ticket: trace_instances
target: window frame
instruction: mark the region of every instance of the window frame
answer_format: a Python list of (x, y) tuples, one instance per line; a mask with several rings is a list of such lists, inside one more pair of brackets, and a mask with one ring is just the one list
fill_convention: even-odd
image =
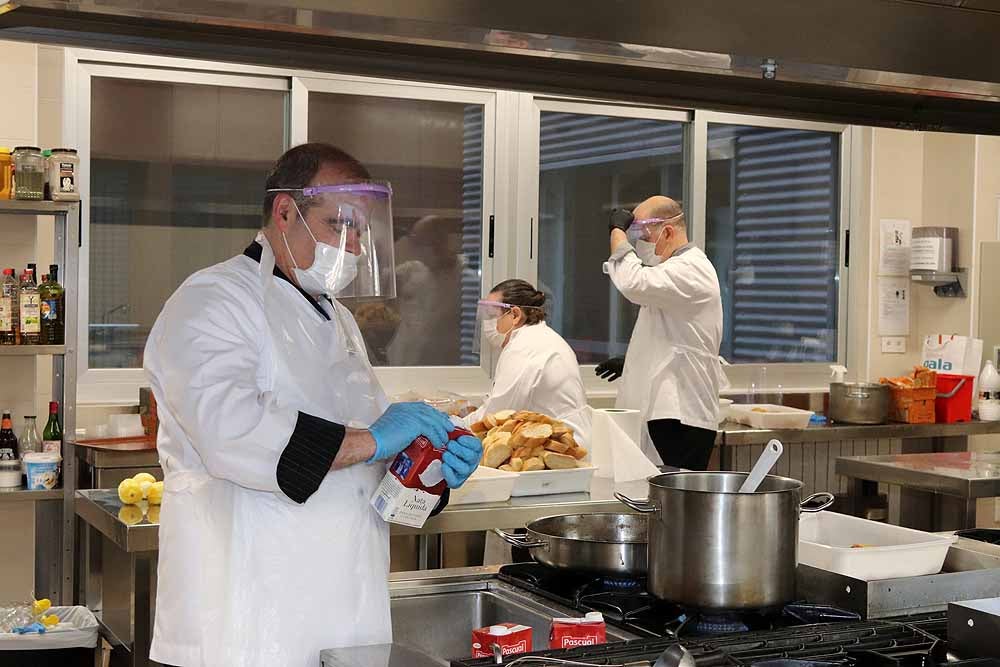
[[(480, 295), (485, 296), (495, 277), (494, 265), (499, 254), (495, 243), (493, 258), (488, 253), (488, 230), (490, 216), (500, 217), (497, 204), (505, 198), (504, 185), (497, 182), (497, 127), (498, 91), (478, 88), (437, 85), (346, 76), (313, 74), (294, 77), (294, 90), (302, 91), (294, 100), (292, 111), (292, 144), (308, 141), (308, 119), (309, 97), (311, 93), (381, 97), (389, 99), (418, 100), (483, 106), (483, 169), (481, 225), (483, 230), (480, 259)], [(392, 366), (375, 368), (376, 375), (389, 396), (415, 389), (444, 387), (451, 391), (466, 394), (482, 394), (489, 390), (495, 352), (483, 346), (479, 366)], [(419, 386), (415, 386), (414, 378), (420, 376)]]
[[(693, 241), (705, 245), (708, 123), (717, 123), (827, 131), (840, 133), (840, 171), (838, 333), (838, 362), (853, 369), (864, 367), (867, 336), (863, 289), (852, 288), (845, 254), (850, 250), (852, 264), (859, 267), (866, 256), (864, 209), (864, 128), (807, 121), (580, 98), (302, 70), (96, 50), (65, 48), (63, 135), (67, 144), (77, 146), (81, 157), (81, 196), (88, 201), (90, 182), (90, 84), (94, 75), (155, 81), (287, 90), (285, 125), (286, 147), (308, 140), (308, 97), (311, 91), (484, 104), (483, 187), (483, 233), (481, 293), (500, 280), (515, 277), (537, 282), (539, 128), (541, 111), (549, 111), (684, 122), (684, 188)], [(81, 210), (81, 245), (78, 380), (79, 403), (86, 406), (124, 406), (138, 404), (138, 388), (147, 385), (142, 369), (89, 369), (89, 206)], [(375, 371), (389, 395), (412, 387), (415, 373), (421, 377), (420, 384), (477, 396), (488, 393), (495, 352), (488, 352), (477, 367), (379, 367)], [(822, 390), (828, 385), (829, 363), (807, 364), (768, 364), (768, 377), (789, 392)], [(580, 367), (588, 397), (600, 404), (617, 395), (617, 387), (595, 377), (592, 364)], [(730, 394), (741, 394), (760, 364), (743, 364), (729, 367)], [(486, 252), (491, 225), (494, 239), (492, 257)], [(844, 243), (854, 221), (855, 244)]]
[[(686, 198), (690, 198), (694, 187), (689, 166), (688, 153), (690, 149), (693, 111), (663, 107), (652, 107), (581, 98), (557, 97), (522, 93), (518, 101), (517, 180), (517, 214), (514, 229), (513, 275), (536, 284), (538, 277), (538, 235), (540, 156), (540, 121), (542, 112), (551, 112), (639, 119), (682, 123), (684, 132), (684, 190)], [(602, 400), (617, 396), (617, 386), (596, 377), (594, 364), (580, 364), (580, 372), (588, 398)]]
[[(838, 261), (838, 306), (837, 321), (838, 343), (836, 361), (808, 363), (735, 364), (726, 368), (731, 387), (721, 392), (726, 395), (744, 395), (757, 371), (766, 365), (769, 385), (781, 384), (785, 393), (799, 393), (826, 389), (829, 383), (831, 365), (835, 364), (853, 367), (853, 352), (857, 347), (858, 335), (851, 327), (855, 324), (850, 316), (852, 301), (850, 265), (855, 254), (847, 241), (857, 206), (857, 185), (852, 179), (855, 173), (856, 134), (858, 130), (855, 126), (742, 114), (695, 110), (693, 123), (692, 170), (692, 188), (698, 197), (689, 213), (694, 234), (703, 247), (706, 236), (707, 207), (708, 124), (721, 124), (827, 132), (839, 135), (839, 154)], [(855, 245), (862, 245), (859, 237)]]

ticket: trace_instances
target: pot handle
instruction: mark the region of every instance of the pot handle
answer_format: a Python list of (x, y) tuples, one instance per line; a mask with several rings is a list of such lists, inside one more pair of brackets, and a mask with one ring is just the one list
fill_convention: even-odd
[(619, 492), (615, 492), (614, 497), (622, 503), (637, 512), (644, 514), (656, 513), (658, 507), (646, 500), (641, 501), (633, 499)]
[(521, 548), (529, 549), (546, 547), (548, 543), (541, 541), (530, 541), (528, 537), (506, 532), (498, 528), (494, 528), (493, 532), (505, 541), (513, 546)]
[[(813, 513), (822, 511), (833, 505), (835, 501), (835, 497), (832, 493), (826, 492), (820, 492), (811, 495), (800, 503), (800, 511), (802, 512)], [(824, 499), (817, 507), (806, 507), (810, 503), (820, 498)]]

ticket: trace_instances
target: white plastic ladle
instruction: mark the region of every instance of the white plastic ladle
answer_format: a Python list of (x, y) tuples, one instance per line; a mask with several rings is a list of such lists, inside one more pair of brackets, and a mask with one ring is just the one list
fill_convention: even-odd
[(783, 452), (783, 445), (778, 439), (772, 439), (768, 443), (764, 450), (754, 465), (752, 469), (739, 489), (739, 493), (754, 493), (780, 457)]

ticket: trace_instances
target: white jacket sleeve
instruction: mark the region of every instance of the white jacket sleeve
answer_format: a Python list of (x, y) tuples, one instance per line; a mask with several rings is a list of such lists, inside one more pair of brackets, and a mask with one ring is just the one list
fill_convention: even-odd
[(260, 354), (264, 315), (238, 286), (215, 284), (186, 284), (169, 300), (152, 331), (146, 348), (145, 367), (159, 405), (186, 435), (211, 475), (251, 489), (281, 493), (275, 476), (278, 462), (296, 425), (299, 412), (291, 407), (277, 405), (270, 394), (262, 392), (257, 380), (257, 372), (262, 362)]
[(620, 293), (631, 302), (640, 306), (651, 306), (665, 308), (701, 301), (707, 297), (705, 282), (694, 267), (680, 258), (665, 261), (657, 266), (644, 266), (634, 252), (628, 252), (618, 257), (613, 256), (608, 263), (609, 276)]

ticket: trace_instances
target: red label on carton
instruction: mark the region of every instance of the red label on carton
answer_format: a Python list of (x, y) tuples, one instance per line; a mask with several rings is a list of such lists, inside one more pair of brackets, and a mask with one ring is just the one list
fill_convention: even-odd
[(606, 626), (601, 613), (590, 612), (585, 618), (557, 618), (553, 619), (550, 637), (550, 649), (556, 649), (574, 648), (606, 643)]
[(472, 631), (472, 658), (493, 657), (493, 645), (500, 646), (501, 654), (505, 656), (529, 652), (532, 650), (532, 629), (527, 626), (508, 623), (504, 623), (478, 629)]

